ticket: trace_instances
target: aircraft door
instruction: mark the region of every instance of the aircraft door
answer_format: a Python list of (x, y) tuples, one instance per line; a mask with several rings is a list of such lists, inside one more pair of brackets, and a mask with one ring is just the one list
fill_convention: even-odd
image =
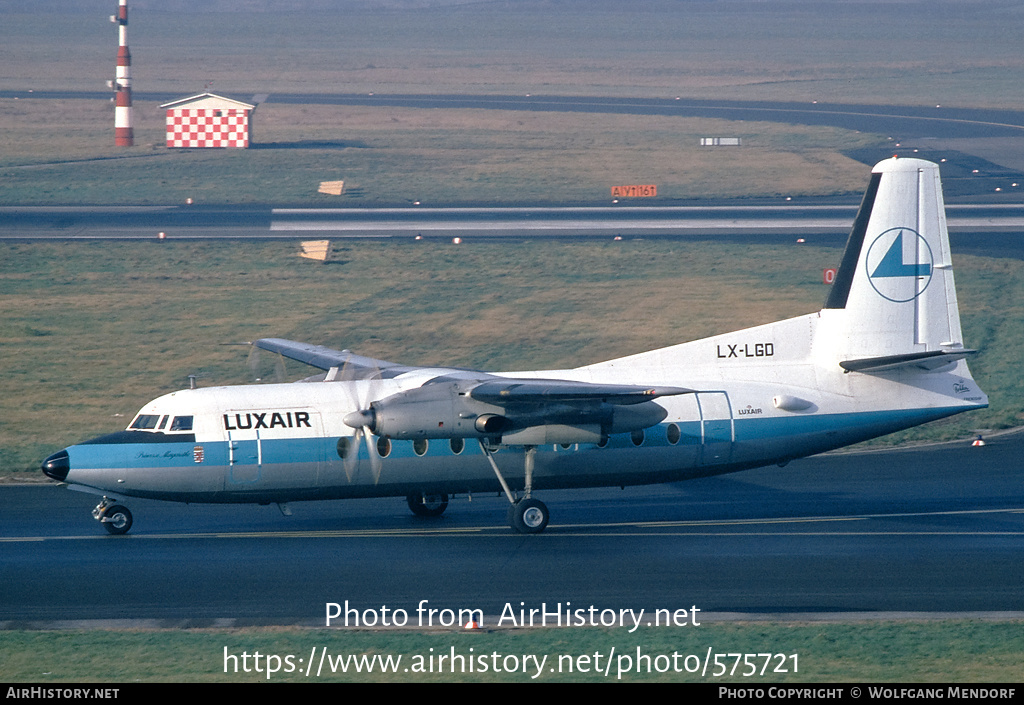
[(728, 463), (731, 459), (734, 436), (734, 428), (730, 402), (726, 392), (702, 392), (696, 394), (701, 416), (702, 440), (701, 465), (718, 465)]
[(252, 484), (259, 481), (262, 464), (260, 460), (262, 440), (258, 438), (258, 432), (229, 431), (227, 432), (228, 438), (228, 462), (229, 466), (227, 479), (229, 484)]
[(228, 446), (228, 467), (226, 487), (241, 490), (257, 486), (261, 489), (284, 488), (314, 488), (323, 458), (323, 429), (319, 413), (307, 408), (288, 409), (232, 411), (225, 415)]

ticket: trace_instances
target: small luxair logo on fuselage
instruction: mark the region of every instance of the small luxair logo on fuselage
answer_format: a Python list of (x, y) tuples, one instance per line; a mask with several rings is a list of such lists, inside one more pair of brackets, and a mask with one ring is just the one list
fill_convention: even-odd
[(900, 303), (912, 301), (923, 293), (931, 281), (933, 269), (933, 255), (928, 242), (914, 230), (904, 226), (883, 231), (870, 245), (865, 261), (869, 281), (876, 292), (889, 301)]

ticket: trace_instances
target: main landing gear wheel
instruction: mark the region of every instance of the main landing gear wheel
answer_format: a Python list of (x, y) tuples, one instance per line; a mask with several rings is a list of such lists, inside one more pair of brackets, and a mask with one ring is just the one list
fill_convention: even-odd
[(509, 512), (510, 526), (519, 533), (541, 533), (546, 527), (549, 520), (549, 511), (545, 504), (539, 500), (532, 498), (524, 498), (511, 507)]
[(133, 523), (133, 518), (131, 512), (124, 506), (115, 504), (106, 508), (102, 515), (101, 522), (108, 532), (115, 535), (122, 535), (127, 533), (130, 529)]
[(414, 493), (407, 496), (407, 502), (410, 509), (417, 517), (438, 517), (442, 515), (448, 506), (448, 498), (447, 494), (432, 494)]

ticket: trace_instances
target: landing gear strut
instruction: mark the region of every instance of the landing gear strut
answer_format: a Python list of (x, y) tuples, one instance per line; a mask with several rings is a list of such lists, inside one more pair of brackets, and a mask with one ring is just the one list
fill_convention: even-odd
[(131, 512), (125, 507), (115, 503), (104, 495), (101, 502), (93, 509), (92, 514), (95, 519), (101, 522), (108, 532), (114, 535), (122, 535), (127, 533), (133, 525), (133, 518)]
[(546, 528), (550, 516), (549, 511), (544, 503), (531, 497), (532, 485), (532, 480), (536, 450), (535, 446), (524, 446), (525, 481), (524, 494), (523, 498), (517, 498), (511, 491), (500, 471), (484, 441), (480, 441), (480, 446), (492, 467), (511, 505), (507, 516), (510, 527), (520, 533), (540, 533)]

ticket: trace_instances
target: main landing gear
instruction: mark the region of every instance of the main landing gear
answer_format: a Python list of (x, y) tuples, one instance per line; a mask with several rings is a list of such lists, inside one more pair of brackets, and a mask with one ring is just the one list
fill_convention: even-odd
[(105, 496), (99, 504), (93, 509), (92, 514), (95, 519), (101, 522), (108, 532), (114, 535), (123, 535), (129, 531), (133, 523), (132, 513), (124, 506), (117, 504)]
[(520, 533), (539, 533), (545, 529), (549, 520), (549, 512), (545, 504), (536, 498), (525, 497), (510, 505), (507, 516), (510, 527)]
[(413, 493), (407, 496), (407, 503), (413, 514), (419, 517), (429, 518), (442, 516), (449, 503), (447, 494), (435, 494)]
[(524, 496), (520, 498), (515, 497), (503, 477), (484, 441), (480, 441), (480, 446), (492, 467), (511, 505), (508, 511), (507, 517), (510, 527), (520, 533), (540, 533), (547, 527), (550, 515), (545, 503), (531, 497), (533, 472), (536, 453), (536, 447), (527, 445), (524, 449), (525, 479)]

